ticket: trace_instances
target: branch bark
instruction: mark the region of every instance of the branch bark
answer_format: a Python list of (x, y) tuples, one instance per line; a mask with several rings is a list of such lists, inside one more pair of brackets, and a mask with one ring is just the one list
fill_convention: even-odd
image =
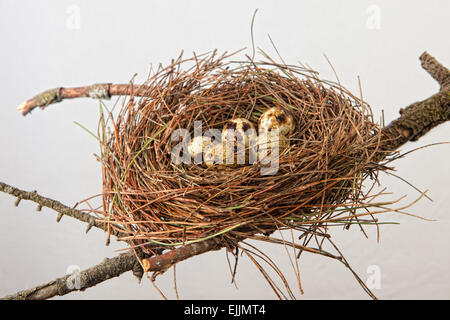
[(89, 97), (95, 99), (108, 99), (112, 96), (129, 95), (133, 94), (135, 96), (145, 96), (149, 86), (141, 85), (135, 85), (131, 86), (127, 84), (117, 84), (105, 83), (103, 84), (95, 84), (87, 86), (68, 88), (60, 87), (48, 90), (41, 93), (21, 104), (17, 108), (24, 116), (31, 112), (35, 108), (39, 107), (43, 109), (49, 105), (55, 103), (60, 102), (65, 99), (68, 99), (84, 97)]
[(433, 128), (449, 120), (450, 120), (450, 71), (442, 65), (433, 57), (425, 51), (420, 57), (422, 67), (439, 83), (440, 87), (439, 92), (428, 98), (422, 101), (416, 102), (405, 108), (400, 108), (400, 117), (393, 121), (383, 129), (384, 138), (382, 148), (389, 151), (396, 150), (405, 143), (409, 141), (415, 141), (427, 133)]
[(118, 277), (123, 273), (132, 270), (135, 275), (140, 278), (142, 277), (142, 269), (138, 261), (133, 252), (129, 252), (110, 259), (106, 258), (102, 263), (88, 269), (82, 271), (78, 274), (71, 274), (42, 285), (4, 297), (2, 300), (42, 300), (52, 298), (52, 297), (65, 295), (71, 292), (78, 291), (82, 291), (114, 277)]
[[(400, 117), (392, 122), (383, 129), (383, 135), (382, 148), (387, 151), (393, 151), (408, 141), (415, 141), (438, 125), (450, 119), (450, 72), (434, 58), (425, 52), (420, 58), (422, 66), (440, 85), (440, 92), (420, 102), (416, 102), (405, 108), (400, 110)], [(51, 103), (58, 102), (65, 98), (71, 98), (91, 96), (97, 98), (108, 97), (115, 94), (130, 94), (128, 85), (120, 85), (106, 84), (67, 89), (58, 88), (39, 95), (22, 104), (18, 109), (25, 115), (37, 107), (45, 107)], [(163, 271), (176, 263), (194, 256), (213, 250), (217, 250), (226, 245), (215, 237), (208, 240), (180, 247), (165, 253), (142, 260), (142, 265), (145, 271)], [(96, 281), (86, 283), (95, 283), (94, 285), (111, 278), (111, 274), (119, 274), (133, 269), (138, 259), (129, 254), (126, 263), (113, 259), (104, 262), (100, 270), (110, 268), (116, 272), (94, 272)], [(36, 293), (36, 292), (52, 286), (51, 292), (65, 293), (64, 289), (54, 289), (55, 281), (46, 285), (24, 291), (6, 298), (42, 298), (49, 297), (49, 295)], [(137, 87), (135, 95), (145, 95), (145, 87)], [(90, 274), (90, 270), (99, 267), (100, 265), (84, 271)]]
[(148, 258), (142, 260), (143, 268), (145, 272), (159, 272), (164, 271), (179, 262), (200, 254), (207, 252), (221, 249), (225, 245), (217, 238), (212, 238), (207, 240), (183, 246), (165, 253)]
[[(94, 217), (77, 209), (71, 208), (65, 205), (60, 202), (40, 195), (35, 191), (30, 192), (19, 189), (0, 181), (0, 191), (11, 195), (17, 198), (15, 205), (18, 206), (21, 200), (29, 200), (34, 202), (38, 204), (37, 209), (39, 211), (41, 211), (42, 207), (47, 207), (59, 213), (57, 220), (58, 223), (64, 214), (87, 224), (86, 234), (92, 227), (98, 228), (104, 231), (104, 222), (99, 221)], [(111, 234), (118, 237), (124, 237), (128, 235), (118, 231), (114, 229), (111, 229)]]
[(40, 300), (52, 298), (52, 297), (65, 295), (74, 291), (83, 291), (100, 283), (129, 271), (133, 271), (133, 274), (140, 279), (144, 272), (157, 272), (162, 273), (177, 263), (197, 255), (210, 251), (222, 249), (223, 243), (216, 238), (212, 238), (204, 241), (183, 246), (165, 253), (148, 258), (142, 260), (142, 267), (140, 262), (133, 252), (129, 252), (110, 259), (106, 259), (101, 263), (95, 266), (80, 272), (79, 275), (68, 275), (45, 284), (4, 297), (2, 300)]
[(436, 60), (436, 59), (426, 52), (424, 52), (419, 58), (421, 62), (423, 69), (429, 73), (440, 85), (440, 91), (443, 91), (450, 86), (450, 73), (448, 69)]

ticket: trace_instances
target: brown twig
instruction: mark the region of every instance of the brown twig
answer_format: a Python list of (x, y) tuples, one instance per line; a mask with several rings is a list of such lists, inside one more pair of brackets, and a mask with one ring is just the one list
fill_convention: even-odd
[(68, 99), (84, 97), (89, 97), (95, 99), (108, 99), (112, 96), (121, 95), (128, 95), (132, 94), (135, 96), (145, 96), (147, 88), (145, 85), (136, 85), (132, 88), (127, 84), (117, 84), (106, 83), (102, 84), (95, 84), (87, 86), (68, 88), (59, 87), (45, 91), (37, 95), (18, 106), (17, 110), (21, 112), (24, 116), (31, 112), (35, 108), (39, 107), (43, 109), (47, 107), (48, 105), (59, 102), (65, 99)]
[(225, 245), (217, 238), (213, 238), (207, 240), (191, 244), (177, 248), (178, 249), (171, 250), (163, 254), (144, 259), (142, 260), (143, 266), (145, 272), (163, 272), (168, 269), (172, 266), (181, 261), (185, 260), (189, 258), (209, 251), (217, 250), (221, 249)]
[[(72, 218), (76, 219), (82, 222), (87, 223), (86, 233), (93, 227), (100, 228), (98, 229), (104, 230), (104, 222), (101, 222), (96, 218), (88, 214), (77, 209), (71, 208), (65, 205), (58, 201), (39, 195), (36, 190), (30, 192), (19, 189), (0, 181), (0, 191), (11, 195), (17, 198), (15, 203), (17, 207), (21, 200), (29, 200), (34, 202), (38, 204), (37, 210), (39, 211), (43, 207), (47, 207), (59, 213), (57, 219), (58, 223), (62, 216), (68, 216)], [(122, 237), (126, 235), (116, 230), (112, 230), (113, 235), (118, 237)]]

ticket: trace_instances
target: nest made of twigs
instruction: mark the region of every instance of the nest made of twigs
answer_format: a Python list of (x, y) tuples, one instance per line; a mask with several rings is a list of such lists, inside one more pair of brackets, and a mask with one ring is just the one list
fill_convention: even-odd
[[(374, 122), (369, 106), (338, 84), (319, 80), (315, 72), (302, 67), (278, 64), (266, 56), (267, 62), (257, 62), (250, 60), (230, 63), (228, 55), (219, 56), (213, 53), (184, 60), (180, 57), (166, 68), (159, 68), (139, 90), (146, 90), (139, 102), (132, 98), (123, 107), (117, 117), (108, 117), (112, 130), (107, 131), (106, 115), (102, 116), (100, 131), (102, 150), (101, 159), (103, 167), (103, 203), (109, 226), (129, 235), (129, 241), (146, 251), (146, 244), (154, 243), (170, 246), (190, 243), (217, 236), (240, 237), (257, 233), (269, 233), (279, 228), (288, 227), (307, 232), (312, 227), (328, 226), (355, 221), (355, 208), (367, 206), (368, 197), (361, 189), (366, 178), (376, 176), (379, 169), (381, 127)], [(194, 121), (202, 121), (203, 130), (222, 127), (226, 121), (235, 118), (246, 118), (256, 125), (261, 114), (270, 107), (281, 107), (289, 110), (294, 117), (295, 131), (290, 137), (290, 147), (280, 155), (278, 171), (272, 175), (261, 175), (261, 163), (222, 169), (196, 164), (174, 164), (171, 157), (172, 147), (180, 141), (171, 141), (171, 134), (178, 128), (188, 129), (192, 134)]]

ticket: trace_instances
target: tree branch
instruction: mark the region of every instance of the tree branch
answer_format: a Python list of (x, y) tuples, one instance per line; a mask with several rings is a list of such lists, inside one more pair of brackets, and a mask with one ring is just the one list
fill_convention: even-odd
[(89, 97), (95, 99), (108, 99), (112, 96), (117, 95), (124, 95), (145, 96), (149, 86), (141, 85), (113, 84), (109, 83), (104, 84), (95, 84), (87, 86), (68, 88), (59, 87), (45, 91), (37, 95), (18, 106), (17, 110), (21, 112), (24, 116), (31, 112), (35, 108), (39, 107), (43, 109), (47, 107), (48, 105), (59, 102), (65, 99), (68, 99), (84, 97)]
[(433, 57), (426, 52), (424, 52), (419, 58), (421, 62), (423, 69), (427, 71), (441, 86), (440, 91), (443, 91), (446, 87), (450, 86), (450, 70), (445, 67), (441, 64)]
[[(11, 195), (17, 197), (16, 206), (20, 203), (21, 200), (29, 200), (34, 202), (38, 204), (37, 210), (40, 211), (43, 207), (47, 207), (59, 213), (57, 218), (57, 222), (59, 222), (63, 215), (69, 216), (82, 222), (87, 223), (86, 233), (93, 227), (99, 228), (104, 231), (104, 222), (100, 222), (94, 217), (88, 214), (76, 209), (71, 208), (57, 201), (40, 195), (35, 191), (28, 192), (14, 187), (0, 181), (0, 191)], [(111, 234), (118, 237), (125, 237), (126, 233), (122, 233), (114, 229), (111, 229)]]
[(153, 271), (154, 272), (163, 272), (168, 269), (172, 266), (181, 261), (185, 260), (189, 258), (209, 251), (219, 250), (226, 245), (216, 237), (203, 241), (179, 247), (179, 248), (171, 250), (165, 253), (148, 258), (142, 260), (143, 267), (145, 272)]
[(142, 269), (138, 261), (133, 252), (129, 252), (110, 259), (106, 258), (102, 263), (88, 269), (82, 271), (78, 274), (75, 273), (55, 280), (45, 284), (4, 297), (2, 300), (42, 300), (51, 298), (55, 296), (62, 296), (74, 291), (82, 291), (114, 277), (118, 277), (123, 273), (132, 270), (135, 275), (140, 279), (142, 276)]
[(129, 252), (110, 259), (106, 259), (101, 263), (95, 266), (80, 272), (79, 275), (68, 275), (45, 284), (4, 297), (3, 300), (35, 300), (48, 299), (57, 296), (61, 296), (76, 291), (82, 291), (93, 286), (129, 271), (133, 271), (133, 274), (139, 278), (142, 278), (143, 272), (155, 272), (162, 273), (177, 263), (197, 255), (210, 251), (221, 249), (225, 245), (217, 238), (213, 238), (204, 241), (183, 246), (165, 253), (148, 258), (142, 260), (143, 268), (133, 252)]
[(425, 52), (420, 57), (422, 66), (440, 85), (440, 91), (436, 94), (422, 101), (414, 103), (405, 108), (400, 109), (400, 117), (393, 121), (383, 129), (384, 137), (382, 148), (392, 151), (398, 149), (400, 146), (409, 141), (415, 141), (427, 133), (433, 128), (449, 120), (450, 120), (450, 71), (439, 63), (436, 59)]

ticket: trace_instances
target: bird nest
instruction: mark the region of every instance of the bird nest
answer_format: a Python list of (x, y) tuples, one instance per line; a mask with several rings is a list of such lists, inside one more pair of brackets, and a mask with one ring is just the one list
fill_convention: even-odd
[[(116, 116), (102, 114), (100, 123), (101, 157), (103, 173), (103, 197), (104, 215), (109, 227), (128, 235), (126, 239), (145, 252), (152, 253), (150, 244), (168, 247), (196, 242), (215, 237), (219, 239), (241, 239), (257, 234), (269, 234), (277, 229), (290, 228), (306, 232), (314, 232), (330, 226), (356, 223), (368, 213), (356, 214), (357, 208), (368, 208), (370, 197), (363, 190), (363, 182), (368, 178), (374, 179), (383, 167), (377, 163), (387, 155), (380, 149), (381, 127), (375, 123), (369, 106), (337, 83), (319, 80), (316, 72), (303, 67), (278, 64), (267, 56), (266, 61), (256, 62), (251, 59), (243, 61), (230, 61), (230, 55), (213, 53), (186, 59), (180, 58), (152, 73), (145, 85), (129, 87), (131, 96)], [(206, 166), (202, 163), (174, 162), (173, 150), (181, 141), (173, 138), (178, 129), (183, 129), (193, 137), (195, 124), (201, 123), (201, 134), (210, 129), (221, 129), (229, 119), (245, 118), (256, 126), (261, 115), (267, 110), (275, 107), (287, 110), (293, 117), (295, 128), (289, 139), (288, 148), (280, 152), (275, 170), (268, 174), (262, 172), (268, 165), (259, 161), (232, 166)]]

